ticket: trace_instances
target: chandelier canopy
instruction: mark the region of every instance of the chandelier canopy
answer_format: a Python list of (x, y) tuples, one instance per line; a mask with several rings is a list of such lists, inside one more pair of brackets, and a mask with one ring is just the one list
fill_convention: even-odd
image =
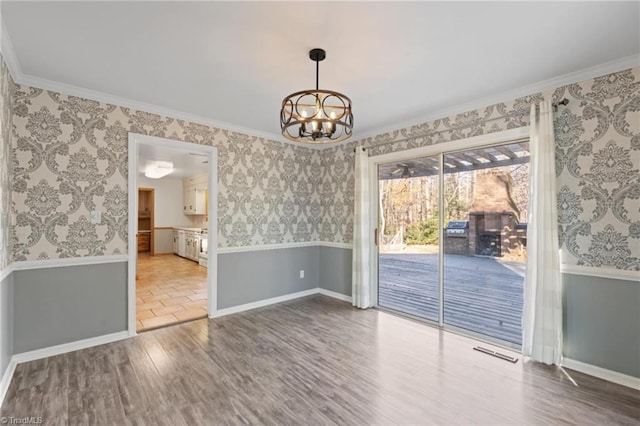
[(319, 89), (319, 62), (325, 59), (327, 53), (322, 49), (315, 48), (309, 52), (310, 59), (316, 62), (316, 88), (293, 93), (285, 98), (282, 102), (280, 121), (283, 136), (292, 141), (308, 143), (325, 143), (342, 141), (352, 136), (353, 120), (351, 101), (346, 95), (333, 91)]

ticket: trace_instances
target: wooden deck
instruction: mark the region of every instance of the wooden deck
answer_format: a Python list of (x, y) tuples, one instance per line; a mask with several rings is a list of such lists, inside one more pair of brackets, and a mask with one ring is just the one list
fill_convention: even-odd
[[(456, 255), (445, 255), (444, 319), (445, 323), (512, 343), (521, 344), (521, 320), (523, 300), (524, 263), (514, 262), (505, 262), (494, 258), (490, 258)], [(431, 320), (438, 321), (438, 254), (381, 254), (379, 262), (379, 306), (384, 307)]]

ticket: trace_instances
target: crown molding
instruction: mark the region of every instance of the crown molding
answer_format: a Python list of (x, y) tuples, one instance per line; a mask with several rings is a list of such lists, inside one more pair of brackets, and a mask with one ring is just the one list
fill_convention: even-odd
[(6, 29), (6, 26), (1, 16), (0, 17), (0, 50), (9, 71), (15, 82), (18, 77), (23, 75), (22, 70), (14, 50), (13, 45)]
[(241, 133), (295, 146), (311, 149), (321, 149), (318, 147), (302, 144), (287, 140), (279, 135), (250, 128), (243, 127), (197, 115), (168, 108), (85, 88), (41, 78), (23, 73), (19, 75), (14, 75), (14, 79), (16, 83), (60, 93), (83, 98), (113, 105), (156, 114), (167, 117), (186, 121), (205, 125), (223, 130)]
[(221, 121), (156, 105), (85, 88), (34, 76), (24, 73), (17, 58), (13, 45), (3, 22), (0, 22), (1, 38), (0, 48), (6, 64), (15, 83), (96, 101), (156, 114), (171, 118), (197, 123), (224, 130), (246, 134), (294, 146), (315, 150), (323, 149), (324, 147), (293, 142), (286, 139), (280, 135), (255, 129), (244, 127)]
[(495, 95), (485, 97), (451, 107), (440, 109), (419, 118), (403, 122), (395, 125), (383, 127), (359, 135), (354, 133), (353, 139), (323, 146), (326, 148), (335, 148), (354, 141), (361, 141), (365, 139), (427, 123), (436, 120), (490, 106), (495, 104), (512, 101), (517, 98), (556, 89), (563, 86), (588, 80), (608, 74), (640, 66), (640, 55), (632, 55), (581, 70), (527, 85)]

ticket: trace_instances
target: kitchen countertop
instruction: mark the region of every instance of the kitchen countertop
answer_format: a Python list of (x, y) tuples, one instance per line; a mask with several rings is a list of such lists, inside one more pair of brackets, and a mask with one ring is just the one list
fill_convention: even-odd
[(180, 227), (173, 227), (173, 229), (189, 231), (201, 232), (202, 230), (202, 228), (198, 228)]

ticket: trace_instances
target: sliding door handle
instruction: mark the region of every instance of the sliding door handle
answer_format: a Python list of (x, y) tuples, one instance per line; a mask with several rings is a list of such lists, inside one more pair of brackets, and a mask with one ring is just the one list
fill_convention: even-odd
[(374, 241), (376, 246), (378, 246), (378, 239), (379, 235), (378, 233), (378, 229), (377, 227), (374, 231)]

